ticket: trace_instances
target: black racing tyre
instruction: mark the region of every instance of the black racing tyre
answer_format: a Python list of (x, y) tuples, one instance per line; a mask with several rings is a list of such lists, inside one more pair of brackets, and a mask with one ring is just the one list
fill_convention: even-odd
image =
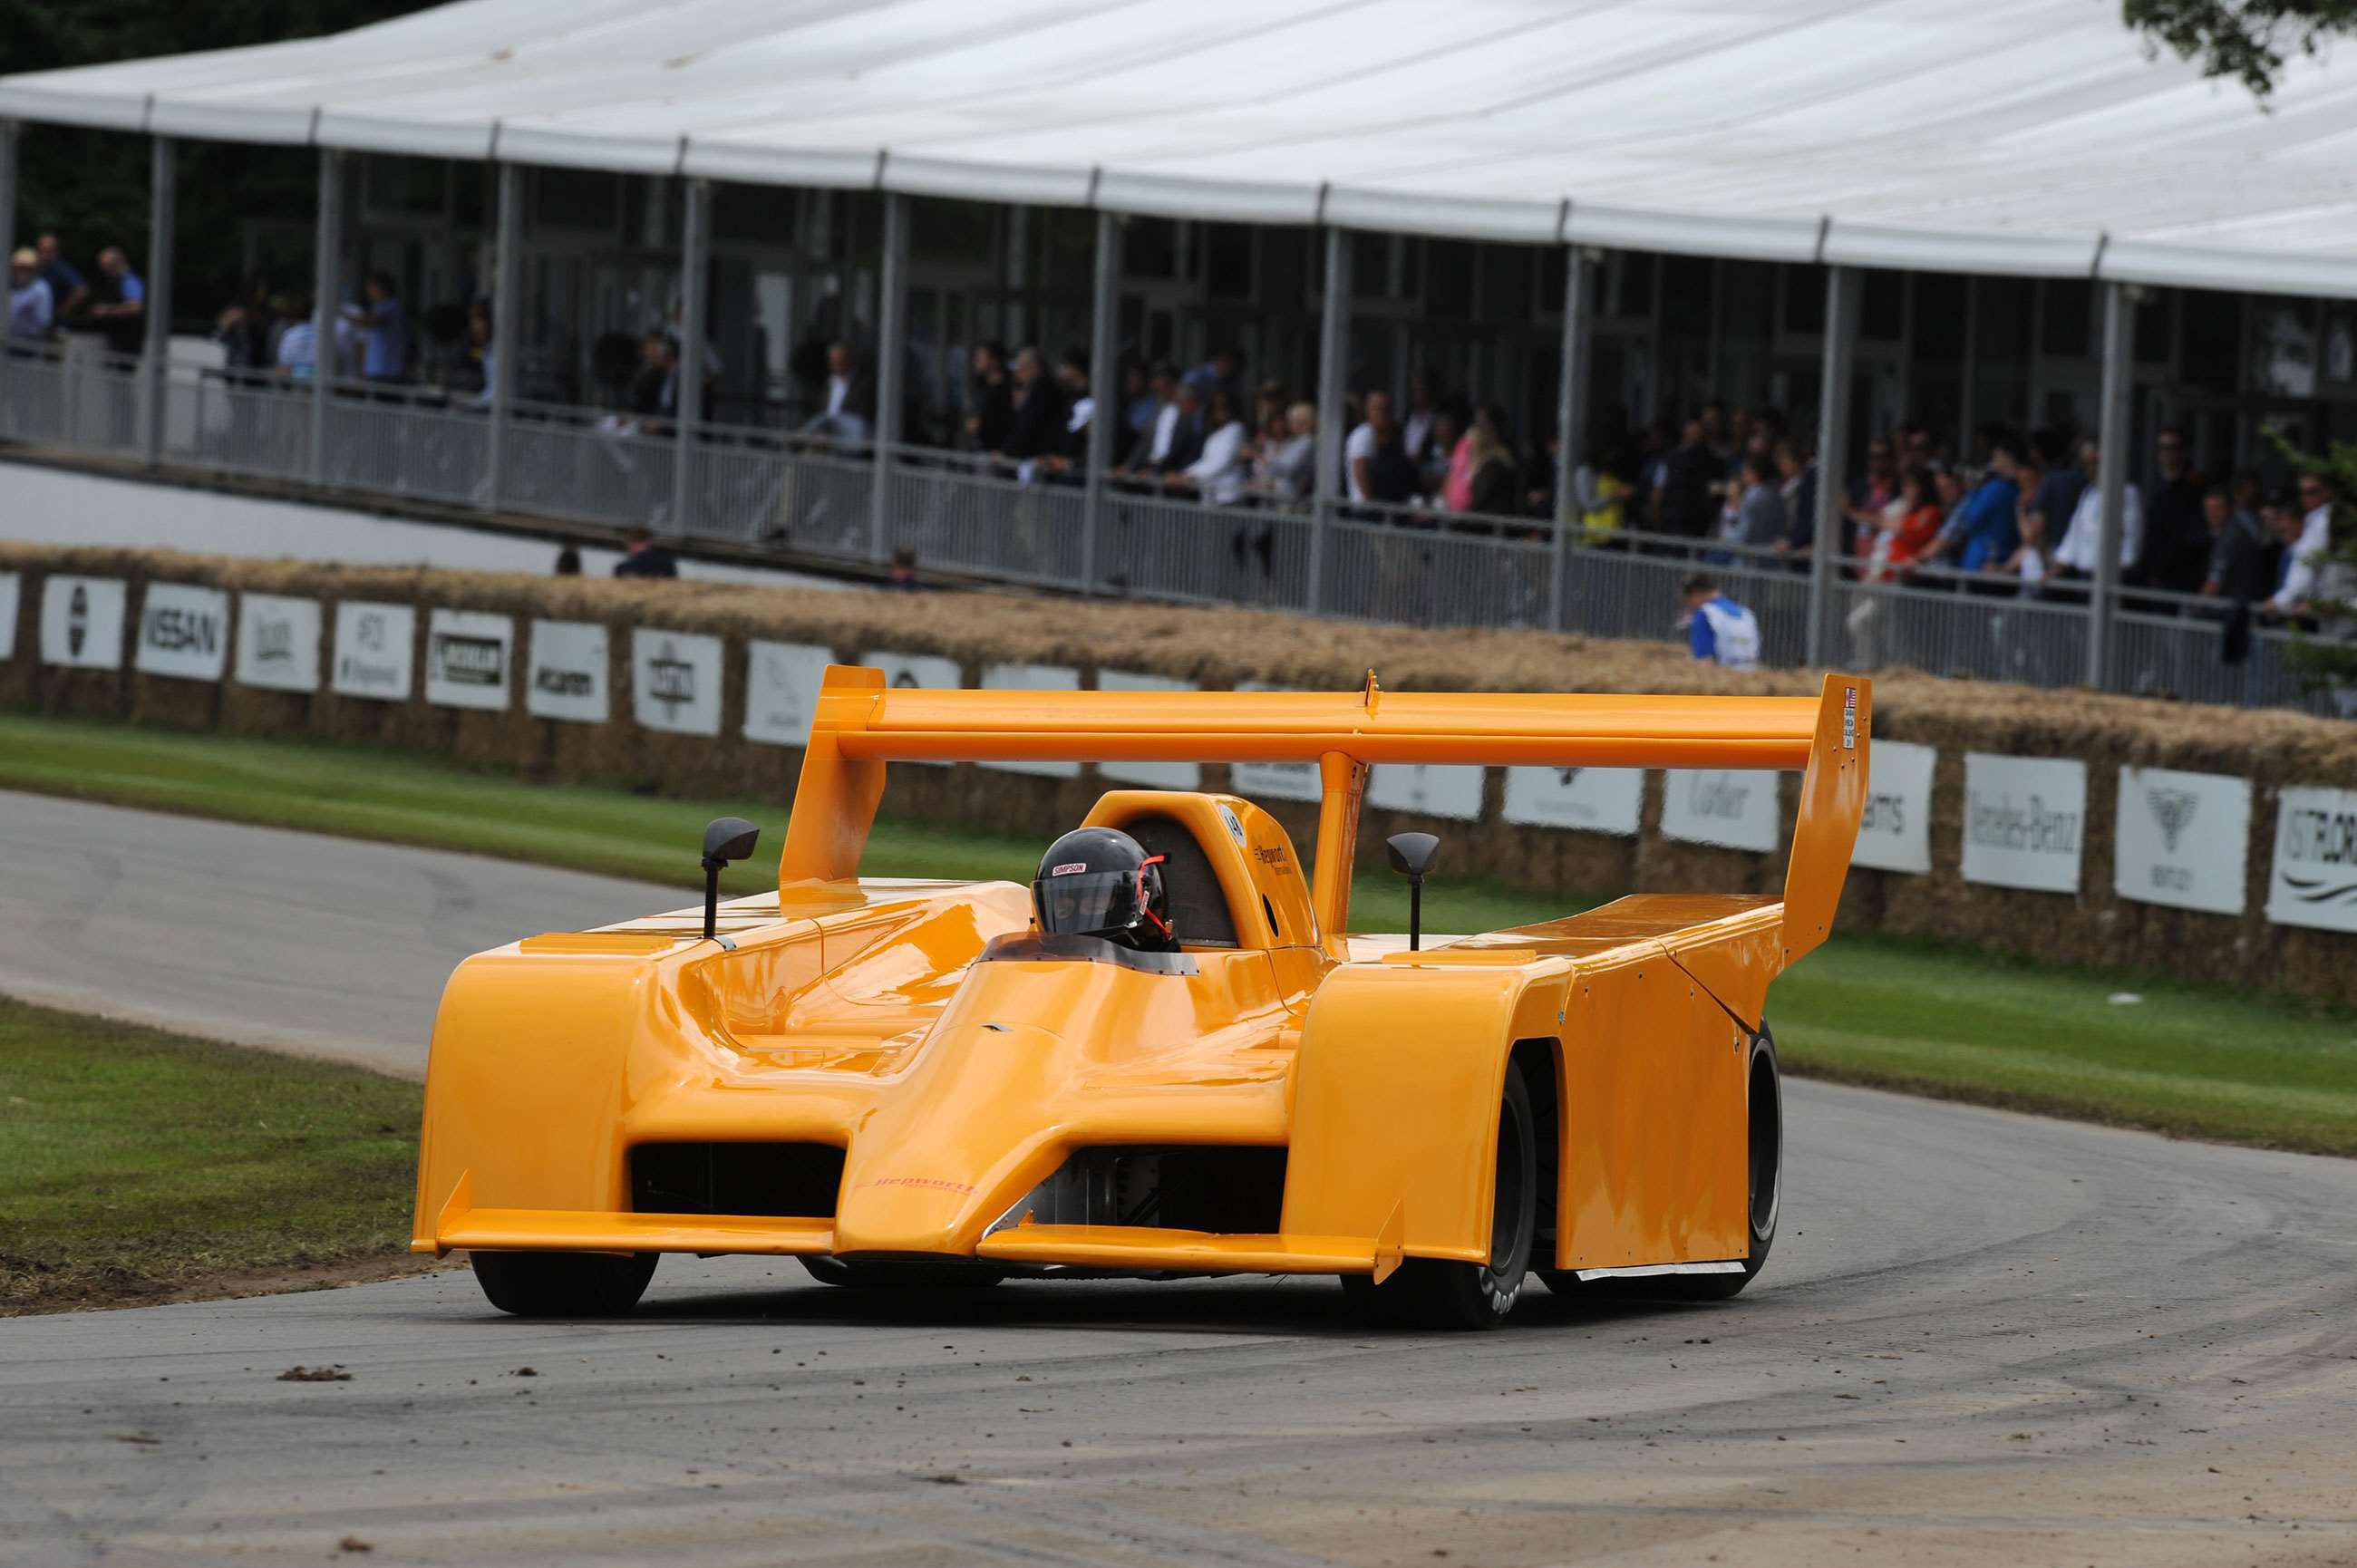
[(1350, 1301), (1373, 1321), (1397, 1326), (1461, 1331), (1498, 1327), (1512, 1312), (1529, 1273), (1540, 1200), (1537, 1122), (1521, 1064), (1508, 1061), (1500, 1109), (1491, 1256), (1487, 1264), (1422, 1259), (1406, 1259), (1380, 1286), (1368, 1275), (1342, 1275), (1342, 1286)]
[(615, 1254), (478, 1251), (470, 1254), (473, 1270), (485, 1296), (495, 1308), (511, 1315), (528, 1317), (617, 1317), (629, 1314), (641, 1298), (660, 1258), (658, 1253)]
[(1738, 1296), (1761, 1270), (1772, 1248), (1781, 1209), (1782, 1133), (1781, 1074), (1770, 1032), (1764, 1026), (1750, 1046), (1747, 1089), (1748, 1210), (1749, 1244), (1743, 1272), (1578, 1281), (1573, 1272), (1541, 1271), (1541, 1277), (1552, 1294), (1572, 1298), (1717, 1301)]
[(799, 1258), (806, 1272), (818, 1283), (835, 1287), (918, 1290), (968, 1290), (997, 1285), (1006, 1277), (1001, 1271), (978, 1265), (895, 1261), (847, 1263), (832, 1256), (805, 1255)]

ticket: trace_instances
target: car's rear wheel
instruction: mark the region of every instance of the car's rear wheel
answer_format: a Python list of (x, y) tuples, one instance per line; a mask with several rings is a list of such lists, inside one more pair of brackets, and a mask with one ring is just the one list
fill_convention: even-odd
[(1530, 1268), (1540, 1201), (1537, 1121), (1521, 1063), (1508, 1061), (1500, 1109), (1490, 1260), (1485, 1263), (1421, 1259), (1406, 1259), (1380, 1286), (1368, 1275), (1342, 1275), (1343, 1289), (1353, 1304), (1376, 1321), (1401, 1326), (1464, 1330), (1495, 1327), (1503, 1322), (1518, 1300)]
[(503, 1312), (526, 1317), (610, 1317), (627, 1315), (638, 1304), (657, 1265), (659, 1253), (623, 1254), (506, 1251), (474, 1251), (470, 1259), (479, 1284), (491, 1305)]
[(1782, 1132), (1781, 1074), (1771, 1036), (1764, 1026), (1750, 1046), (1747, 1088), (1747, 1208), (1749, 1245), (1742, 1270), (1700, 1274), (1676, 1274), (1579, 1281), (1572, 1272), (1541, 1271), (1541, 1277), (1554, 1294), (1587, 1299), (1726, 1300), (1740, 1294), (1763, 1267), (1774, 1241), (1781, 1208)]

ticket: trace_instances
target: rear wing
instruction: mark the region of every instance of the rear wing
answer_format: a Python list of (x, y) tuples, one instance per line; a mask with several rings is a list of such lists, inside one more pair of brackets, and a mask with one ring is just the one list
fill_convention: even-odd
[(888, 761), (1100, 761), (1297, 762), (1319, 766), (1324, 786), (1315, 897), (1322, 923), (1347, 909), (1348, 872), (1365, 767), (1378, 763), (1803, 770), (1785, 891), (1787, 945), (1796, 958), (1830, 930), (1866, 797), (1872, 693), (1867, 678), (1828, 675), (1817, 698), (1602, 694), (1383, 693), (1373, 679), (1355, 693), (1106, 693), (888, 688), (878, 669), (830, 665), (823, 679), (780, 866), (780, 886), (855, 877), (882, 792)]

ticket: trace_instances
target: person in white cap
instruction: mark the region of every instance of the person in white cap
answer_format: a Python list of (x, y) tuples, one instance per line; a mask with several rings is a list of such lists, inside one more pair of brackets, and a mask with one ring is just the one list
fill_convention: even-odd
[(55, 298), (48, 282), (38, 274), (38, 257), (30, 247), (19, 247), (12, 254), (8, 332), (10, 340), (38, 341), (50, 338), (55, 323)]

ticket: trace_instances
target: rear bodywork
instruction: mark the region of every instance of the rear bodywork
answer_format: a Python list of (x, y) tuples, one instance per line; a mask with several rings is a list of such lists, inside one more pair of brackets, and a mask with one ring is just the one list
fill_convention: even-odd
[[(971, 1262), (1008, 1271), (1386, 1273), (1404, 1258), (1487, 1260), (1498, 1108), (1506, 1064), (1519, 1056), (1553, 1091), (1544, 1122), (1556, 1151), (1540, 1266), (1602, 1271), (1742, 1259), (1747, 1249), (1747, 1059), (1771, 979), (1829, 930), (1865, 795), (1871, 694), (1865, 680), (1835, 677), (1817, 699), (1394, 694), (1017, 693), (887, 691), (874, 671), (829, 671), (780, 860), (779, 889), (726, 905), (714, 942), (693, 908), (591, 931), (539, 935), (466, 961), (445, 992), (430, 1055), (414, 1249), (756, 1253)], [(1784, 897), (1643, 894), (1544, 925), (1426, 942), (1344, 934), (1365, 769), (1386, 761), (1800, 768), (1804, 775)], [(1182, 852), (1171, 882), (1186, 952), (1160, 968), (1074, 955), (1031, 939), (1028, 891), (1015, 884), (860, 879), (856, 868), (891, 760), (1122, 758), (1309, 761), (1325, 781), (1314, 867), (1306, 867), (1276, 820), (1232, 795), (1109, 792), (1087, 819)]]

